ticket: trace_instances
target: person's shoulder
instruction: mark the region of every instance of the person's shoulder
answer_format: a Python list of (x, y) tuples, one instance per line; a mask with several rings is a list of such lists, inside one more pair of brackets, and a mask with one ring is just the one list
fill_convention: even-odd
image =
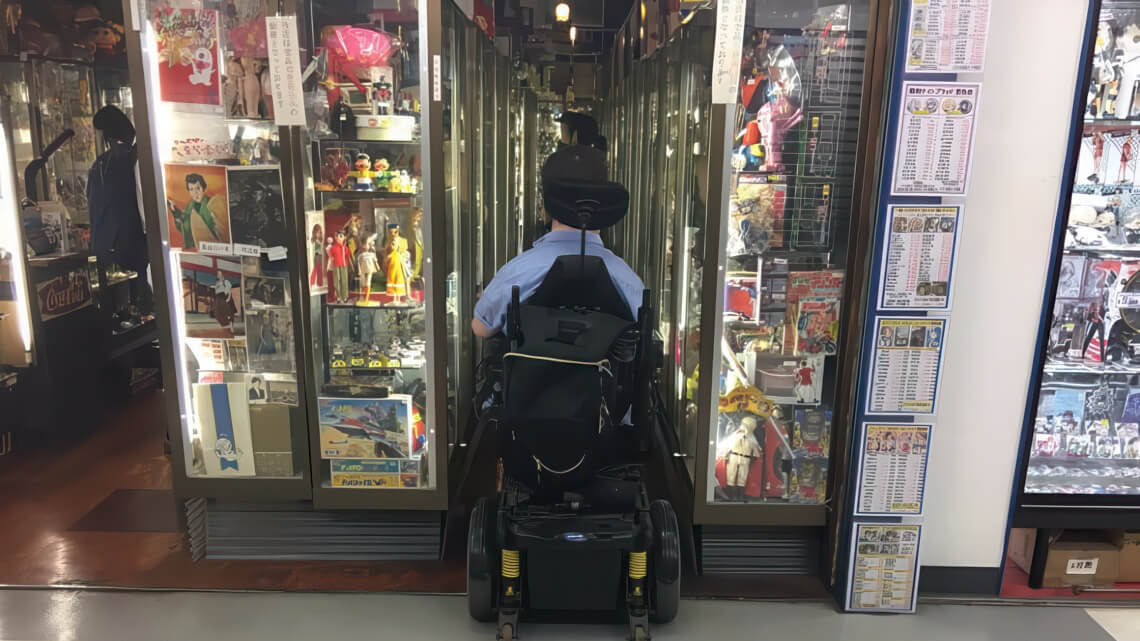
[(636, 280), (640, 284), (642, 281), (635, 271), (628, 264), (625, 260), (607, 248), (605, 252), (607, 267), (612, 276)]

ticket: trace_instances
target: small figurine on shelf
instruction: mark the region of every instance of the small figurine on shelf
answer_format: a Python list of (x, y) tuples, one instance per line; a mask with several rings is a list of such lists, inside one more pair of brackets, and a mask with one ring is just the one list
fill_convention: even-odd
[(335, 242), (330, 239), (326, 249), (329, 260), (329, 264), (333, 272), (332, 284), (332, 296), (334, 301), (341, 304), (347, 304), (349, 300), (349, 281), (348, 272), (351, 259), (350, 251), (346, 243), (346, 232), (342, 229), (336, 232)]
[(340, 149), (331, 149), (326, 152), (326, 158), (321, 170), (322, 183), (327, 186), (327, 190), (342, 190), (349, 173), (349, 168)]
[(379, 271), (380, 267), (375, 251), (375, 243), (378, 235), (374, 234), (367, 239), (362, 251), (357, 255), (356, 260), (358, 275), (363, 295), (361, 299), (356, 302), (358, 306), (378, 306), (378, 303), (371, 300), (371, 287), (373, 275)]
[(392, 94), (391, 84), (387, 82), (378, 82), (373, 85), (373, 103), (372, 105), (373, 115), (387, 115), (391, 114)]
[(323, 231), (320, 223), (313, 226), (310, 242), (312, 256), (312, 268), (309, 279), (311, 287), (324, 287), (325, 275), (326, 268), (325, 263), (325, 251), (323, 245)]
[(401, 193), (401, 182), (399, 174), (394, 171), (390, 171), (390, 177), (388, 183), (388, 191), (394, 193)]
[(745, 490), (754, 462), (761, 457), (763, 453), (755, 434), (758, 424), (756, 418), (749, 416), (742, 418), (735, 434), (735, 441), (727, 456), (726, 473), (727, 477), (726, 490), (730, 499), (735, 500), (743, 500), (745, 496)]
[(371, 169), (371, 161), (370, 156), (366, 153), (361, 152), (356, 155), (355, 159), (354, 170), (348, 174), (353, 180), (353, 189), (356, 191), (373, 191), (373, 173)]
[(381, 191), (388, 191), (388, 180), (390, 169), (389, 161), (383, 157), (379, 157), (373, 163), (373, 169), (375, 189)]
[(407, 295), (407, 283), (410, 272), (408, 265), (410, 258), (406, 239), (401, 238), (399, 224), (387, 224), (387, 235), (384, 248), (386, 257), (386, 292), (393, 297), (394, 302), (402, 303)]

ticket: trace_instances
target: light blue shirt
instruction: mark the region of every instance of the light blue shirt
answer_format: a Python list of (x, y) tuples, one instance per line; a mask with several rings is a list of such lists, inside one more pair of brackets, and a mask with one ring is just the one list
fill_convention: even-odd
[[(535, 241), (532, 247), (505, 264), (485, 288), (474, 309), (474, 316), (490, 329), (498, 331), (504, 328), (513, 286), (519, 285), (521, 302), (533, 295), (559, 256), (579, 255), (581, 247), (581, 232), (568, 230), (558, 230), (549, 232)], [(601, 257), (616, 287), (636, 318), (645, 288), (641, 279), (623, 260), (611, 251), (605, 248), (598, 234), (586, 232), (586, 255)]]

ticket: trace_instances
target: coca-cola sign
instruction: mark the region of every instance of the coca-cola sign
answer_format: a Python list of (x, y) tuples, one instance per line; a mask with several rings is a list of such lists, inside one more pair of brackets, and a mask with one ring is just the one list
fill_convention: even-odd
[(71, 313), (92, 304), (91, 290), (88, 276), (85, 271), (75, 271), (37, 284), (37, 293), (39, 301), (41, 319), (45, 321)]

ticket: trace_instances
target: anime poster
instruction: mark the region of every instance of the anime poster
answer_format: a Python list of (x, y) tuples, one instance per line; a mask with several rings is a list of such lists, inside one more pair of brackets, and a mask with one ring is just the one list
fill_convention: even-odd
[(230, 222), (227, 189), (227, 174), (225, 166), (211, 165), (173, 164), (164, 165), (169, 237), (170, 248), (211, 253), (232, 254)]
[(278, 166), (268, 167), (232, 167), (228, 168), (229, 198), (229, 208), (235, 251), (243, 255), (257, 255), (262, 249), (288, 246), (280, 172)]
[(306, 222), (307, 254), (309, 289), (311, 295), (319, 295), (327, 292), (327, 272), (326, 261), (324, 215), (323, 211), (317, 210), (315, 211), (306, 211), (305, 218)]
[(218, 20), (219, 16), (217, 10), (159, 8), (153, 21), (155, 40), (158, 52), (159, 81), (161, 99), (168, 102), (210, 105), (221, 105), (219, 71)]
[(351, 456), (366, 458), (385, 458), (406, 459), (412, 455), (414, 443), (412, 429), (412, 398), (406, 395), (391, 395), (382, 399), (352, 398), (318, 398), (318, 407), (322, 444), (322, 458), (344, 458)]
[(265, 372), (292, 373), (296, 371), (295, 364), (294, 334), (290, 310), (286, 308), (280, 309), (249, 310), (246, 317), (247, 338), (250, 366), (254, 371)]
[(724, 309), (725, 313), (735, 315), (744, 320), (758, 320), (760, 312), (760, 279), (756, 272), (729, 273), (725, 279)]
[(811, 355), (833, 355), (837, 353), (837, 348), (839, 317), (839, 300), (831, 298), (806, 297), (800, 299), (796, 322), (796, 341), (795, 352), (796, 356)]
[(244, 301), (248, 309), (262, 309), (268, 307), (284, 307), (288, 305), (288, 298), (285, 279), (281, 278), (260, 276), (254, 276), (244, 275), (243, 282)]
[(253, 447), (249, 417), (249, 386), (244, 383), (214, 383), (210, 384), (194, 384), (193, 389), (198, 423), (200, 430), (203, 462), (208, 476), (255, 476)]
[(187, 338), (233, 338), (244, 334), (246, 327), (243, 312), (240, 263), (226, 258), (195, 254), (181, 254), (180, 259), (183, 307)]

